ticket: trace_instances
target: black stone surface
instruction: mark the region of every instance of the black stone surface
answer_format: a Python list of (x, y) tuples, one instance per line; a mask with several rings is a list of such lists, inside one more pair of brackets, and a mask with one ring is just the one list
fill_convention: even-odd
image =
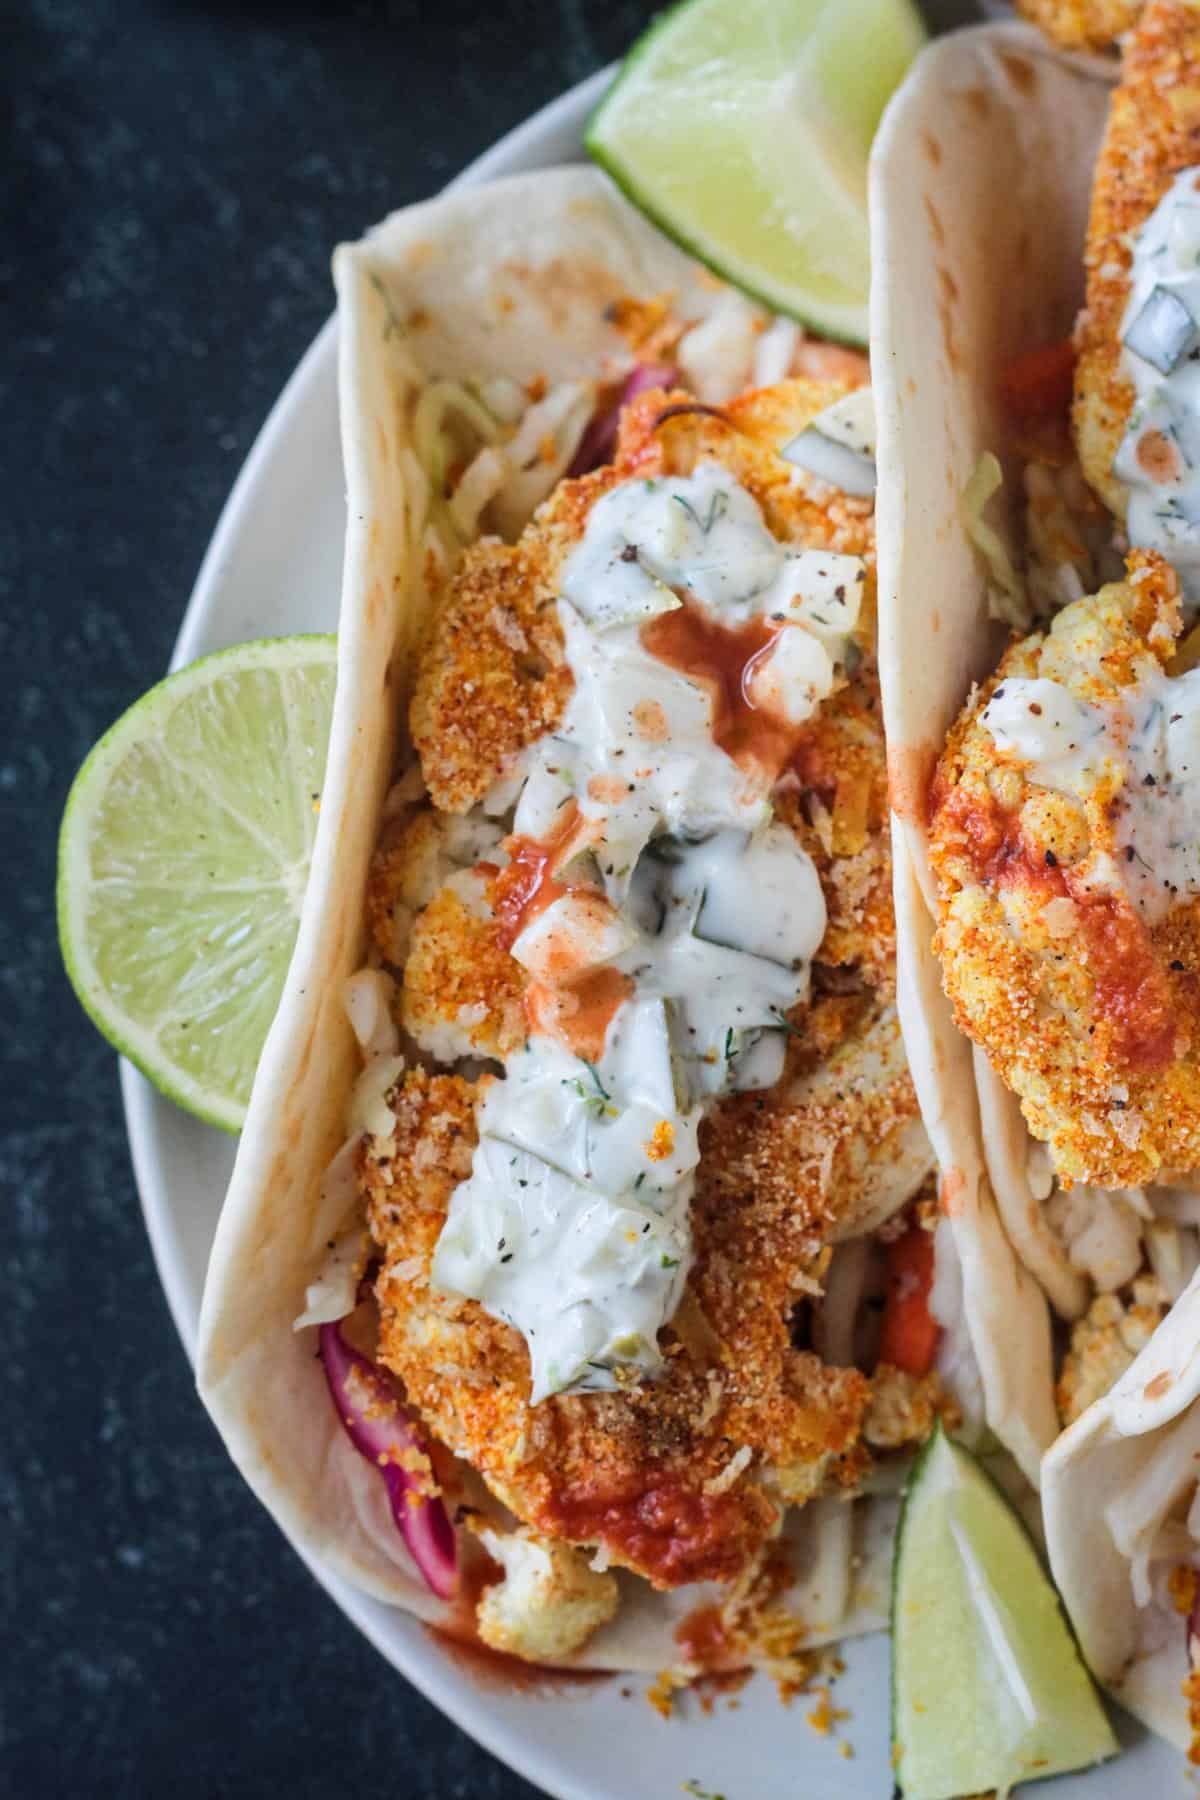
[(58, 964), (52, 900), (55, 831), (71, 775), (100, 731), (162, 673), (217, 511), (273, 398), (330, 309), (329, 249), (398, 205), (429, 193), (509, 127), (624, 48), (653, 10), (644, 0), (358, 5), (11, 0), (0, 11), (0, 308), (0, 1078), (4, 1209), (0, 1403), (2, 1790), (34, 1796), (395, 1796), (411, 1800), (525, 1800), (535, 1792), (464, 1738), (384, 1664), (316, 1587), (234, 1473), (202, 1412), (156, 1280), (128, 1164), (114, 1057), (82, 1017)]

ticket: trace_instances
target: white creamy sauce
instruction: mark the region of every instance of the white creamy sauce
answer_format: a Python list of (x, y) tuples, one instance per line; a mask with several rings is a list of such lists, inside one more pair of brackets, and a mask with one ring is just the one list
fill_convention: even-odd
[(784, 561), (785, 549), (768, 531), (756, 501), (716, 463), (704, 462), (691, 477), (662, 477), (626, 482), (603, 496), (591, 510), (583, 541), (568, 560), (562, 579), (562, 594), (590, 625), (600, 628), (663, 610), (655, 599), (663, 587), (684, 586), (703, 605), (730, 617), (745, 613), (749, 602), (769, 584)]
[(1062, 684), (1048, 678), (1008, 678), (996, 688), (982, 715), (982, 721), (1007, 759), (1025, 768), (1030, 779), (1044, 786), (1083, 797), (1102, 780), (1106, 768), (1122, 751), (1109, 728), (1107, 715), (1077, 698)]
[(747, 679), (754, 704), (791, 724), (804, 723), (833, 689), (860, 611), (865, 570), (860, 558), (813, 550), (789, 551), (769, 533), (755, 500), (717, 464), (705, 463), (690, 477), (626, 482), (598, 501), (563, 573), (560, 613), (575, 689), (556, 735), (537, 746), (513, 824), (516, 834), (542, 838), (571, 797), (597, 829), (596, 854), (610, 899), (620, 900), (641, 850), (658, 831), (698, 838), (732, 824), (749, 831), (769, 820), (771, 774), (739, 767), (713, 740), (713, 698), (709, 688), (651, 655), (640, 640), (643, 621), (681, 604), (673, 586), (686, 590), (712, 618), (734, 627), (763, 615), (780, 627)]
[(481, 1100), (473, 1174), (455, 1190), (432, 1266), (434, 1286), (474, 1298), (522, 1333), (530, 1349), (534, 1402), (563, 1389), (613, 1388), (619, 1368), (653, 1371), (661, 1362), (656, 1335), (677, 1309), (692, 1256), (689, 1211), (703, 1110), (723, 1093), (772, 1085), (783, 1071), (789, 1010), (808, 994), (811, 961), (825, 933), (826, 908), (815, 866), (789, 829), (771, 822), (772, 771), (740, 766), (715, 742), (713, 691), (651, 655), (640, 640), (643, 623), (686, 602), (727, 627), (766, 617), (775, 633), (744, 687), (750, 704), (788, 724), (807, 719), (838, 682), (858, 613), (866, 570), (858, 558), (788, 549), (772, 537), (752, 496), (715, 462), (686, 477), (628, 481), (601, 498), (563, 571), (559, 611), (575, 689), (561, 726), (527, 756), (513, 833), (545, 843), (573, 819), (572, 847), (553, 874), (568, 887), (526, 921), (511, 949), (536, 984), (572, 1003), (566, 977), (611, 968), (631, 984), (608, 1024), (601, 1056), (588, 1063), (554, 1037), (536, 1030)]
[(1200, 597), (1200, 169), (1192, 168), (1177, 175), (1138, 235), (1134, 248), (1129, 301), (1122, 321), (1123, 365), (1137, 396), (1113, 465), (1114, 474), (1130, 489), (1127, 525), (1130, 542), (1161, 552), (1177, 571), (1193, 608)]
[(1059, 683), (1043, 678), (1006, 679), (995, 691), (981, 717), (999, 750), (1039, 785), (1085, 799), (1101, 780), (1117, 772), (1121, 783), (1115, 800), (1117, 854), (1111, 877), (1126, 892), (1148, 924), (1163, 918), (1177, 901), (1200, 893), (1200, 669), (1173, 678), (1155, 670), (1126, 690), (1121, 702), (1103, 706), (1080, 701)]

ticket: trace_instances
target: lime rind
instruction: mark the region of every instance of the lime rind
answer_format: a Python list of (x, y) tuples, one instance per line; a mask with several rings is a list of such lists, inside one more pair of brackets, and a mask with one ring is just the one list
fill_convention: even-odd
[[(73, 781), (60, 827), (56, 890), (57, 923), (64, 966), (81, 1005), (103, 1035), (163, 1093), (193, 1115), (230, 1133), (240, 1130), (254, 1065), (274, 1013), (292, 945), (315, 833), (315, 807), (300, 804), (300, 784), (322, 778), (336, 667), (336, 638), (321, 633), (253, 641), (216, 652), (167, 677), (130, 707), (94, 746)], [(178, 959), (180, 996), (230, 1052), (234, 1078), (219, 1084), (200, 1076), (179, 1028), (196, 1020), (140, 1017), (122, 992), (121, 905), (97, 905), (98, 892), (106, 886), (114, 903), (136, 895), (140, 911), (136, 931), (148, 935), (160, 964)], [(249, 775), (265, 765), (261, 741), (243, 718), (243, 734), (222, 753), (244, 764), (249, 814), (234, 826), (225, 800), (207, 793), (203, 709), (188, 709), (190, 697), (218, 693), (222, 681), (245, 681), (262, 676), (268, 713), (271, 687), (283, 721), (270, 746), (278, 780), (255, 784)], [(216, 861), (240, 824), (243, 852), (258, 836), (257, 855), (245, 855), (244, 935), (228, 949), (225, 969), (193, 954), (206, 903), (203, 886), (187, 870), (188, 845), (198, 837), (196, 809), (208, 806), (206, 822), (221, 834)], [(134, 763), (159, 759), (149, 783), (168, 768), (170, 745), (179, 761), (175, 808), (160, 808), (160, 841), (139, 822)], [(284, 812), (274, 844), (265, 838), (253, 807), (269, 794)], [(291, 928), (281, 936), (278, 890), (285, 879)], [(289, 839), (296, 853), (282, 868), (279, 850)], [(224, 708), (223, 725), (236, 729), (237, 709)], [(186, 726), (184, 741), (171, 746), (172, 726)], [(107, 841), (95, 833), (104, 821), (111, 827)]]
[(829, 338), (861, 344), (867, 337), (868, 243), (865, 162), (885, 102), (926, 36), (918, 11), (905, 0), (682, 0), (649, 27), (626, 58), (616, 81), (594, 112), (585, 131), (585, 146), (632, 202), (693, 257), (773, 311), (789, 314)]
[[(767, 311), (792, 318), (829, 341), (860, 349), (868, 340), (867, 304), (846, 318), (800, 304), (769, 282), (764, 282), (752, 266), (714, 250), (697, 235), (668, 214), (602, 146), (585, 139), (585, 148), (632, 204), (677, 245), (721, 280), (730, 283)], [(689, 4), (689, 0), (680, 0), (681, 5)]]
[(906, 1800), (946, 1800), (987, 1789), (1005, 1795), (1012, 1786), (1093, 1765), (1116, 1753), (1119, 1748), (1054, 1589), (1028, 1530), (988, 1471), (963, 1446), (952, 1443), (939, 1425), (920, 1453), (910, 1475), (896, 1537), (892, 1592), (892, 1732), (897, 1780)]

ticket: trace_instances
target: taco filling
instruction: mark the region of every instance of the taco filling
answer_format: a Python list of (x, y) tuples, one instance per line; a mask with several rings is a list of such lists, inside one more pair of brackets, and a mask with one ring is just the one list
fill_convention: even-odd
[[(1086, 244), (1086, 303), (1069, 342), (1021, 345), (980, 408), (1021, 487), (1021, 506), (999, 515), (1000, 461), (983, 457), (961, 509), (966, 532), (984, 558), (990, 629), (980, 602), (969, 673), (978, 677), (939, 751), (920, 821), (941, 983), (972, 1050), (982, 1160), (1011, 1242), (1059, 1316), (1055, 1394), (1059, 1427), (1041, 1469), (1051, 1562), (1092, 1667), (1145, 1718), (1199, 1755), (1195, 1708), (1196, 1412), (1182, 1397), (1181, 1355), (1194, 1352), (1194, 1280), (1200, 1267), (1200, 688), (1195, 624), (1200, 595), (1200, 13), (1176, 0), (1123, 9), (1026, 7), (1071, 29), (1128, 29), (1092, 180)], [(1082, 85), (1073, 97), (1078, 142), (1104, 110)], [(1030, 79), (1071, 88), (1054, 64), (1029, 61)], [(984, 659), (1001, 623), (1013, 633), (997, 667)], [(1064, 221), (1076, 211), (1068, 181), (1055, 198)]]
[[(1200, 1160), (1200, 880), (1195, 778), (1200, 769), (1200, 686), (1185, 633), (1194, 614), (1200, 553), (1196, 458), (1200, 453), (1200, 303), (1192, 225), (1200, 216), (1200, 145), (1185, 99), (1200, 90), (1200, 28), (1190, 7), (1150, 5), (1131, 32), (1094, 177), (1087, 249), (1088, 293), (1074, 352), (1036, 352), (1009, 373), (1005, 386), (1017, 444), (1025, 446), (1025, 548), (991, 575), (1002, 598), (1006, 572), (1026, 607), (993, 606), (1012, 623), (1042, 626), (1009, 648), (996, 674), (972, 694), (942, 753), (930, 795), (930, 859), (940, 900), (936, 948), (957, 1021), (987, 1056), (979, 1070), (985, 1121), (1003, 1138), (995, 1075), (1016, 1095), (1033, 1140), (1023, 1172), (993, 1153), (992, 1173), (1010, 1231), (1062, 1314), (1078, 1321), (1059, 1381), (1060, 1416), (1068, 1424), (1123, 1371), (1200, 1264), (1200, 1200), (1192, 1190)], [(1072, 384), (1074, 441), (1065, 427)]]
[[(561, 478), (512, 542), (486, 531), (444, 564), (408, 717), (418, 761), (393, 787), (368, 886), (369, 966), (351, 980), (348, 1001), (367, 1059), (354, 1106), (356, 1183), (368, 1224), (357, 1326), (431, 1445), (481, 1476), (492, 1502), (473, 1521), (493, 1568), (475, 1617), (485, 1643), (536, 1660), (569, 1657), (618, 1609), (618, 1567), (659, 1588), (754, 1581), (790, 1507), (887, 1485), (939, 1411), (958, 1416), (937, 1369), (955, 1307), (952, 1272), (936, 1268), (930, 1158), (896, 1024), (885, 765), (874, 647), (873, 448), (868, 390), (792, 376), (713, 405), (679, 382), (681, 347), (660, 319), (653, 370), (625, 381), (596, 467)], [(451, 512), (486, 447), (446, 477)], [(744, 1661), (753, 1647), (724, 1633), (720, 1658)]]

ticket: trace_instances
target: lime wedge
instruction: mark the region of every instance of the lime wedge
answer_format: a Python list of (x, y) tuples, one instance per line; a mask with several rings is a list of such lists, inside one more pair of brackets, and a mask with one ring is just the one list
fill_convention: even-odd
[(893, 1727), (895, 1772), (904, 1800), (945, 1800), (995, 1790), (1002, 1799), (1013, 1784), (1085, 1767), (1115, 1753), (1119, 1748), (1062, 1613), (1055, 1591), (1020, 1520), (975, 1458), (937, 1429), (914, 1468), (899, 1525), (893, 1581)]
[(57, 900), (60, 948), (75, 991), (99, 1029), (167, 1095), (209, 1123), (239, 1130), (262, 1046), (274, 1015), (293, 947), (313, 848), (335, 685), (336, 639), (307, 635), (249, 643), (214, 654), (167, 678), (134, 704), (93, 749), (72, 785), (60, 833)]
[(589, 125), (585, 146), (624, 190), (664, 231), (720, 274), (779, 312), (790, 314), (823, 335), (862, 344), (867, 339), (869, 270), (866, 171), (869, 148), (885, 104), (925, 37), (919, 13), (910, 0), (682, 0), (639, 39)]

